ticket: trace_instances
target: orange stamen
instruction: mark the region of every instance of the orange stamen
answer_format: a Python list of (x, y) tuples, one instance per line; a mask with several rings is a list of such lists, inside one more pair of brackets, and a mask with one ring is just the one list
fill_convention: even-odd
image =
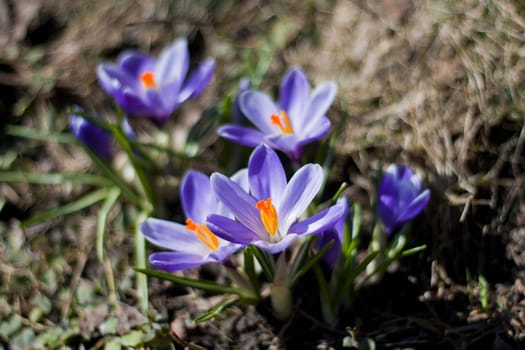
[(280, 130), (283, 134), (293, 134), (293, 130), (289, 119), (286, 112), (284, 110), (280, 110), (280, 115), (272, 114), (270, 117), (272, 125), (273, 124), (278, 126)]
[(268, 198), (267, 200), (261, 200), (256, 203), (256, 208), (260, 210), (260, 216), (261, 220), (267, 231), (271, 236), (274, 236), (277, 230), (278, 226), (278, 217), (276, 209), (272, 204), (272, 199)]
[(197, 236), (202, 243), (208, 248), (212, 251), (218, 250), (220, 244), (217, 237), (209, 230), (205, 224), (198, 224), (189, 218), (186, 220), (186, 224), (185, 228), (189, 230), (194, 231)]
[(146, 71), (141, 74), (139, 79), (140, 79), (144, 87), (144, 88), (148, 89), (153, 88), (157, 88), (157, 84), (155, 80), (154, 73), (150, 71)]

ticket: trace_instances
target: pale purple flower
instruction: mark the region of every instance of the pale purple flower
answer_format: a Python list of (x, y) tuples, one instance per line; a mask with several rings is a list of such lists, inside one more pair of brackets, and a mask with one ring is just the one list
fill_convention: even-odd
[(344, 211), (333, 227), (322, 233), (318, 235), (317, 243), (318, 249), (322, 249), (322, 247), (332, 241), (334, 242), (331, 248), (323, 255), (322, 259), (332, 268), (334, 267), (341, 254), (342, 246), (344, 239), (344, 233), (347, 216), (350, 211), (346, 197), (342, 197), (338, 199), (337, 204), (342, 206)]
[(108, 161), (112, 158), (113, 154), (112, 145), (113, 139), (110, 133), (96, 125), (92, 123), (82, 116), (83, 110), (79, 107), (75, 107), (69, 117), (69, 126), (73, 135), (82, 142), (97, 155), (101, 158)]
[(405, 165), (393, 165), (389, 166), (381, 181), (378, 193), (378, 212), (387, 233), (391, 233), (400, 227), (405, 223), (414, 218), (423, 210), (428, 203), (430, 198), (430, 190), (422, 190), (422, 182), (420, 177), (411, 170), (411, 168)]
[(191, 76), (187, 77), (189, 66), (189, 55), (187, 41), (183, 38), (179, 38), (167, 48), (163, 50), (158, 59), (146, 54), (136, 51), (126, 51), (119, 56), (116, 64), (110, 63), (103, 63), (98, 66), (97, 73), (99, 81), (104, 90), (111, 95), (125, 112), (134, 115), (148, 117), (158, 124), (165, 122), (180, 104), (187, 100), (200, 94), (208, 84), (212, 77), (215, 67), (215, 60), (207, 59), (199, 65)]
[(318, 140), (325, 136), (329, 131), (331, 124), (325, 114), (335, 98), (337, 88), (335, 83), (331, 81), (324, 82), (310, 94), (310, 85), (303, 71), (297, 67), (288, 71), (281, 84), (279, 100), (277, 104), (265, 93), (254, 90), (247, 91), (240, 95), (239, 105), (242, 112), (258, 129), (232, 124), (228, 124), (221, 127), (218, 132), (220, 136), (236, 143), (251, 147), (255, 147), (262, 143), (282, 151), (295, 161), (299, 161), (303, 153), (303, 148), (305, 144)]
[(211, 187), (223, 204), (231, 211), (236, 220), (220, 215), (210, 215), (207, 219), (209, 227), (219, 236), (229, 241), (244, 245), (252, 244), (270, 253), (277, 253), (286, 249), (297, 237), (323, 232), (331, 228), (343, 213), (344, 209), (342, 205), (335, 205), (301, 221), (299, 221), (319, 190), (323, 179), (323, 172), (321, 166), (317, 164), (308, 164), (299, 169), (288, 182), (282, 165), (276, 153), (266, 145), (260, 145), (254, 151), (250, 157), (248, 169), (249, 191), (245, 190), (227, 177), (217, 173), (211, 175)]
[[(215, 235), (205, 223), (207, 215), (212, 214), (230, 215), (211, 190), (209, 177), (204, 174), (193, 170), (186, 173), (181, 184), (181, 200), (184, 212), (187, 218), (184, 224), (153, 218), (146, 219), (141, 225), (141, 231), (147, 240), (156, 245), (170, 250), (151, 254), (149, 258), (150, 263), (157, 268), (170, 272), (191, 268), (213, 262), (221, 262), (243, 246), (231, 243)], [(247, 170), (242, 170), (232, 177), (232, 181), (242, 187), (247, 188)]]

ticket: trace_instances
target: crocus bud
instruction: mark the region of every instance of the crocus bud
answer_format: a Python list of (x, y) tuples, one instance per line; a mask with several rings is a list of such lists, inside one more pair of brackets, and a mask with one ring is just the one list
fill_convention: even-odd
[(112, 139), (111, 134), (84, 118), (81, 113), (83, 112), (80, 107), (76, 107), (69, 117), (69, 124), (72, 134), (96, 154), (101, 158), (109, 161), (113, 157), (112, 146)]
[(384, 224), (385, 230), (388, 234), (399, 228), (405, 223), (414, 218), (425, 208), (430, 198), (430, 190), (422, 190), (422, 182), (420, 177), (416, 174), (407, 165), (390, 165), (383, 177), (378, 192), (378, 206), (379, 216)]

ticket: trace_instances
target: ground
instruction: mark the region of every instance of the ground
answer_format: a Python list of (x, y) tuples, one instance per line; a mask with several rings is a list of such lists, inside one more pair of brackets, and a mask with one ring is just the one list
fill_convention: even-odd
[[(0, 0), (0, 108), (1, 118), (0, 187), (0, 349), (41, 348), (109, 348), (116, 338), (126, 347), (146, 343), (149, 348), (313, 348), (324, 349), (349, 347), (387, 349), (521, 349), (525, 336), (525, 207), (523, 203), (525, 120), (525, 7), (520, 0), (474, 1), (431, 1), (385, 0), (370, 2), (343, 0), (311, 1), (221, 1), (175, 2), (164, 0), (147, 2), (127, 1)], [(18, 136), (11, 126), (25, 126), (47, 131), (67, 131), (67, 109), (75, 103), (104, 115), (111, 115), (112, 103), (97, 84), (95, 69), (102, 60), (113, 60), (123, 49), (136, 48), (156, 53), (178, 36), (188, 37), (193, 64), (208, 56), (217, 58), (216, 76), (203, 95), (182, 107), (165, 128), (175, 135), (175, 147), (207, 107), (236, 92), (239, 78), (251, 70), (253, 82), (265, 91), (275, 92), (282, 76), (289, 66), (300, 66), (314, 83), (332, 78), (338, 85), (338, 96), (328, 115), (340, 133), (327, 187), (335, 191), (342, 181), (348, 182), (347, 197), (363, 205), (365, 224), (371, 222), (377, 176), (387, 163), (408, 163), (424, 176), (433, 196), (429, 206), (415, 222), (412, 245), (426, 244), (428, 249), (393, 266), (380, 282), (366, 286), (355, 303), (333, 327), (322, 322), (317, 298), (304, 291), (312, 281), (308, 275), (298, 290), (292, 318), (285, 323), (274, 319), (268, 305), (231, 307), (214, 320), (196, 325), (191, 320), (220, 300), (214, 296), (150, 278), (150, 313), (141, 313), (134, 285), (133, 237), (128, 220), (136, 214), (127, 204), (118, 204), (109, 214), (110, 228), (106, 235), (105, 264), (97, 261), (95, 242), (97, 206), (30, 225), (21, 224), (42, 211), (68, 203), (86, 193), (86, 186), (39, 185), (23, 179), (8, 178), (6, 172), (97, 172), (81, 149), (49, 140), (37, 141)], [(224, 148), (213, 132), (198, 140), (205, 151), (200, 160), (186, 164), (209, 173), (217, 168), (212, 162)], [(165, 217), (181, 219), (177, 175), (157, 185), (164, 197)], [(189, 274), (224, 280), (223, 272), (213, 266)], [(134, 128), (149, 136), (157, 129), (141, 119), (131, 119)], [(117, 155), (113, 166), (122, 168)]]

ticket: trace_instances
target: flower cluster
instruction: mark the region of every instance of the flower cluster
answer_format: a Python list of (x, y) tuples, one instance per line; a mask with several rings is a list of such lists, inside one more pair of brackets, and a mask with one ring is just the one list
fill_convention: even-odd
[[(140, 232), (145, 239), (164, 250), (150, 255), (149, 262), (157, 269), (173, 272), (213, 263), (223, 264), (231, 274), (231, 279), (242, 291), (214, 285), (210, 289), (236, 293), (242, 298), (256, 300), (260, 297), (254, 259), (258, 261), (270, 285), (272, 303), (278, 317), (287, 317), (291, 309), (291, 289), (302, 275), (323, 260), (329, 268), (315, 270), (320, 285), (323, 313), (328, 321), (336, 320), (339, 306), (348, 305), (359, 273), (368, 273), (362, 280), (381, 274), (391, 262), (420, 249), (403, 250), (409, 225), (405, 225), (425, 208), (430, 198), (430, 190), (422, 190), (422, 179), (406, 165), (390, 165), (383, 176), (378, 190), (377, 207), (379, 221), (375, 224), (367, 256), (361, 261), (356, 260), (359, 243), (360, 207), (351, 208), (342, 188), (330, 201), (320, 202), (325, 196), (323, 190), (327, 175), (319, 164), (303, 162), (306, 144), (321, 140), (330, 131), (331, 123), (326, 115), (336, 96), (337, 87), (334, 81), (321, 82), (313, 91), (305, 74), (300, 68), (291, 68), (281, 82), (277, 103), (266, 93), (251, 88), (248, 78), (242, 79), (232, 107), (232, 123), (221, 126), (217, 132), (222, 138), (254, 149), (248, 159), (247, 166), (230, 177), (219, 172), (208, 175), (195, 170), (187, 170), (180, 184), (180, 197), (185, 219), (178, 222), (149, 217), (140, 223)], [(215, 61), (207, 58), (188, 78), (189, 54), (186, 39), (178, 39), (156, 58), (136, 51), (128, 51), (119, 56), (116, 63), (102, 63), (97, 71), (99, 81), (103, 89), (112, 96), (126, 114), (147, 118), (159, 125), (167, 121), (180, 104), (200, 94), (210, 82), (215, 68)], [(143, 193), (149, 202), (155, 202), (155, 193), (143, 166), (153, 159), (145, 154), (133, 157), (136, 135), (120, 112), (119, 126), (99, 127), (105, 123), (95, 118), (86, 118), (81, 110), (75, 110), (70, 117), (71, 132), (98, 157), (109, 160), (113, 152), (110, 144), (115, 137), (131, 159), (141, 185), (139, 191), (128, 189), (124, 183), (116, 181), (121, 190), (140, 206)], [(240, 271), (231, 255), (244, 251), (245, 271)], [(152, 217), (156, 203), (142, 206)], [(292, 163), (282, 162), (277, 151), (282, 152)], [(324, 270), (331, 271), (329, 282), (323, 274)], [(246, 118), (254, 127), (242, 125)], [(199, 281), (196, 285), (203, 287), (210, 285)], [(112, 179), (119, 178), (106, 168)], [(352, 216), (352, 233), (348, 227)], [(293, 254), (283, 254), (290, 249)]]

